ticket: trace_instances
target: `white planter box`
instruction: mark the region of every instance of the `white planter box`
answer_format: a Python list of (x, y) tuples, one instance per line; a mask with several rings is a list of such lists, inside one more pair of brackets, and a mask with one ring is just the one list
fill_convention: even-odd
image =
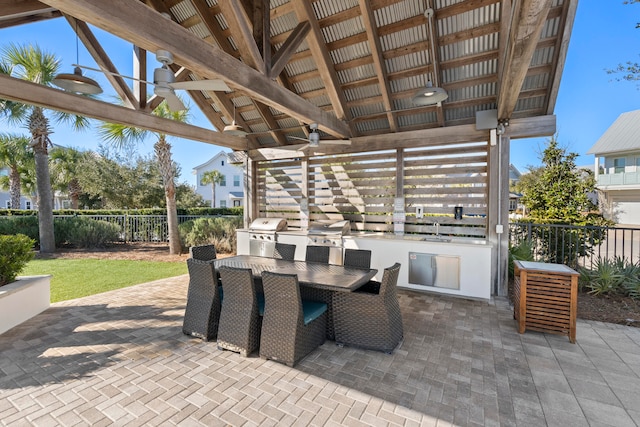
[(46, 310), (50, 305), (50, 281), (51, 275), (44, 275), (40, 276), (29, 276), (19, 277), (13, 282), (7, 285), (0, 287), (0, 334), (1, 334)]

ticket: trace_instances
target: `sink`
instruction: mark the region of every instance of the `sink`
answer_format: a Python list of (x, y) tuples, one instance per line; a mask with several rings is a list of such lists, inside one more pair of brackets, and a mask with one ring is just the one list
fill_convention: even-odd
[(443, 242), (451, 242), (453, 238), (444, 236), (436, 235), (438, 236), (429, 236), (422, 238), (422, 241)]

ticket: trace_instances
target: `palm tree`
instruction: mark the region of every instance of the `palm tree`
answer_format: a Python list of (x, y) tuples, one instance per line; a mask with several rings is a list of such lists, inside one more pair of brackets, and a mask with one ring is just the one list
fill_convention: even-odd
[[(0, 100), (0, 114), (7, 118), (9, 122), (26, 124), (31, 134), (31, 141), (29, 145), (33, 150), (35, 158), (40, 252), (51, 253), (55, 251), (55, 244), (53, 220), (53, 195), (50, 178), (48, 149), (51, 144), (50, 137), (52, 130), (44, 109), (40, 107), (6, 100)], [(11, 44), (2, 49), (0, 60), (0, 72), (8, 75), (35, 83), (50, 86), (60, 67), (60, 62), (54, 54), (43, 51), (39, 46)], [(81, 116), (74, 116), (53, 110), (53, 117), (56, 122), (69, 121), (75, 130), (80, 130), (88, 127), (89, 120)]]
[(66, 191), (70, 198), (73, 209), (78, 209), (79, 199), (83, 192), (78, 177), (78, 168), (83, 166), (83, 159), (84, 153), (74, 148), (62, 147), (55, 147), (51, 152), (52, 167), (54, 186), (61, 191)]
[(221, 184), (224, 180), (224, 175), (220, 171), (216, 170), (212, 170), (204, 173), (201, 179), (201, 184), (208, 185), (206, 184), (211, 184), (212, 190), (212, 196), (211, 207), (215, 209), (215, 186)]
[[(181, 254), (181, 245), (179, 237), (175, 187), (176, 166), (172, 159), (171, 146), (168, 142), (165, 134), (154, 132), (158, 139), (154, 145), (154, 149), (163, 181), (166, 203), (170, 254)], [(150, 131), (112, 123), (102, 123), (99, 130), (100, 137), (120, 149), (131, 149), (135, 143), (144, 140)], [(180, 122), (187, 122), (189, 115), (187, 110), (171, 111), (165, 100), (151, 113), (159, 117), (167, 118)]]
[(21, 135), (5, 133), (0, 135), (0, 164), (5, 166), (9, 169), (8, 180), (8, 186), (3, 185), (4, 189), (8, 187), (10, 196), (10, 205), (12, 209), (20, 209), (20, 203), (23, 177), (34, 169), (34, 159), (33, 152), (28, 149), (28, 145), (30, 142), (30, 138)]

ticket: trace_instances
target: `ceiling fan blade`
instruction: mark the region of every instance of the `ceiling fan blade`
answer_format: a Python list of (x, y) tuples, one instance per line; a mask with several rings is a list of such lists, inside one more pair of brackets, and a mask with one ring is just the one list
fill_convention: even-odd
[(183, 103), (178, 96), (171, 92), (170, 92), (166, 94), (165, 99), (171, 111), (179, 111), (186, 110), (186, 106)]
[(298, 137), (294, 136), (287, 136), (287, 138), (291, 139), (295, 139), (303, 141), (309, 142), (309, 139), (305, 138)]
[(175, 89), (190, 90), (222, 91), (228, 92), (232, 90), (223, 80), (193, 80), (189, 81), (185, 81), (170, 83), (169, 86)]

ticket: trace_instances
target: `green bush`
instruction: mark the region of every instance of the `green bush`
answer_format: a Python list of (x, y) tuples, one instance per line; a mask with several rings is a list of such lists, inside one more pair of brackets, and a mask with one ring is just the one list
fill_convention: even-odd
[(30, 215), (28, 216), (0, 216), (0, 235), (14, 235), (20, 233), (38, 242), (39, 242), (39, 237), (38, 220), (37, 216)]
[(62, 218), (55, 222), (56, 246), (69, 245), (80, 248), (89, 248), (102, 247), (109, 243), (115, 242), (119, 240), (120, 228), (118, 225), (105, 221), (92, 219), (79, 216), (78, 217)]
[(515, 245), (509, 245), (509, 251), (508, 270), (509, 278), (513, 280), (514, 274), (514, 266), (513, 262), (516, 260), (525, 261), (534, 261), (533, 252), (533, 245), (531, 241), (527, 239), (523, 239)]
[(184, 249), (189, 247), (207, 244), (214, 244), (218, 253), (235, 253), (237, 248), (236, 235), (236, 229), (242, 226), (242, 217), (210, 217), (208, 218), (200, 218), (190, 221), (184, 223), (179, 226), (180, 237)]
[(27, 263), (33, 259), (34, 255), (33, 248), (35, 241), (27, 236), (22, 234), (14, 235), (0, 235), (0, 286), (13, 282), (17, 276), (23, 270)]
[(593, 269), (580, 268), (580, 274), (579, 281), (581, 289), (587, 289), (587, 292), (594, 295), (601, 295), (611, 293), (616, 293), (621, 292), (625, 277), (616, 261), (605, 258), (598, 258), (595, 263)]

